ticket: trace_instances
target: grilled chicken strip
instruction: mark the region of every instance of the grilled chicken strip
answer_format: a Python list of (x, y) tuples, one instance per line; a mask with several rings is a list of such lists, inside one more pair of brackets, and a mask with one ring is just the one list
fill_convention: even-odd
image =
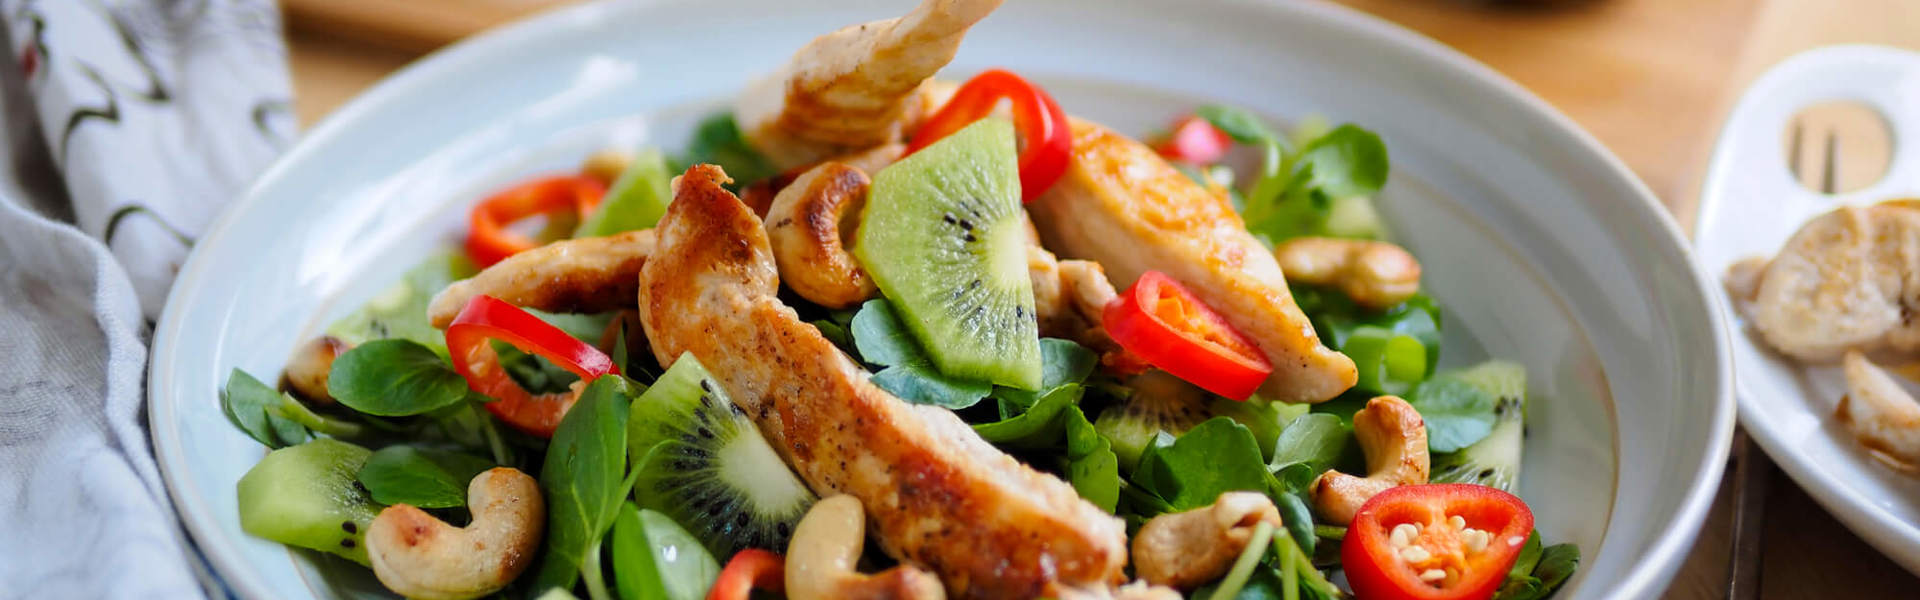
[(1763, 340), (1781, 353), (1802, 361), (1827, 362), (1840, 358), (1846, 350), (1912, 352), (1920, 349), (1920, 323), (1910, 317), (1920, 309), (1920, 201), (1895, 201), (1867, 207), (1844, 207), (1810, 220), (1788, 240), (1778, 255), (1768, 262), (1743, 261), (1728, 272), (1729, 290)]
[(1127, 287), (1146, 270), (1161, 270), (1182, 283), (1257, 343), (1273, 366), (1273, 373), (1258, 391), (1265, 398), (1286, 402), (1319, 402), (1333, 398), (1356, 384), (1357, 371), (1350, 358), (1321, 345), (1308, 319), (1291, 298), (1283, 273), (1271, 253), (1249, 233), (1227, 198), (1210, 192), (1173, 168), (1147, 146), (1094, 123), (1072, 119), (1073, 156), (1063, 177), (1027, 207), (1047, 247), (1067, 257), (1093, 260), (1103, 266), (1117, 287)]
[(631, 307), (638, 287), (638, 276), (641, 266), (654, 251), (655, 236), (652, 230), (639, 230), (602, 237), (563, 240), (513, 255), (483, 270), (473, 277), (454, 283), (433, 298), (428, 311), (431, 324), (438, 328), (446, 328), (471, 299), (478, 295), (489, 295), (517, 306), (552, 312), (595, 313)]
[(1060, 479), (1032, 470), (988, 444), (948, 409), (907, 404), (868, 382), (869, 375), (775, 297), (778, 283), (773, 255), (760, 220), (720, 184), (728, 179), (717, 166), (697, 164), (678, 180), (674, 199), (659, 227), (659, 250), (642, 270), (638, 311), (657, 358), (664, 364), (689, 351), (711, 370), (791, 466), (819, 495), (849, 494), (861, 500), (886, 552), (936, 572), (953, 595), (962, 598), (1027, 598), (1064, 590), (1108, 587), (1120, 582), (1126, 557), (1124, 524), (1081, 498)]
[(1002, 0), (925, 0), (903, 17), (850, 26), (817, 38), (799, 50), (779, 72), (750, 86), (735, 108), (735, 117), (746, 139), (782, 169), (897, 140), (916, 122), (945, 100), (926, 82), (953, 58), (967, 30), (1001, 4)]

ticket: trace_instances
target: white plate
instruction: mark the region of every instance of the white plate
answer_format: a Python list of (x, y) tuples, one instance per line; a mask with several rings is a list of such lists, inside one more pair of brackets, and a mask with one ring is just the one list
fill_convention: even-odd
[[(1920, 193), (1920, 53), (1874, 46), (1836, 46), (1800, 54), (1776, 66), (1753, 84), (1733, 111), (1719, 140), (1703, 192), (1696, 243), (1701, 263), (1717, 276), (1736, 260), (1755, 255), (1772, 255), (1807, 219), (1845, 204), (1866, 204)], [(1920, 573), (1920, 480), (1894, 472), (1873, 461), (1832, 416), (1846, 386), (1836, 367), (1802, 368), (1773, 354), (1748, 332), (1736, 330), (1733, 340), (1741, 423), (1785, 472), (1856, 533), (1911, 572)], [(1886, 178), (1865, 189), (1830, 197), (1802, 187), (1791, 174), (1783, 148), (1786, 128), (1795, 114), (1807, 106), (1831, 100), (1855, 100), (1878, 110), (1891, 127), (1893, 154)]]
[[(1562, 599), (1651, 597), (1664, 587), (1690, 544), (1718, 483), (1731, 426), (1730, 361), (1715, 289), (1695, 268), (1672, 220), (1621, 163), (1557, 113), (1510, 82), (1439, 44), (1347, 9), (1306, 2), (1011, 1), (972, 32), (951, 73), (1010, 66), (1049, 86), (1070, 111), (1141, 133), (1202, 102), (1227, 102), (1290, 119), (1317, 113), (1379, 131), (1392, 151), (1395, 172), (1380, 202), (1399, 236), (1425, 259), (1430, 290), (1447, 304), (1447, 364), (1461, 365), (1493, 354), (1526, 362), (1534, 396), (1522, 489), (1547, 539), (1579, 543), (1588, 558)], [(199, 244), (179, 279), (156, 335), (149, 391), (156, 448), (177, 505), (199, 545), (238, 592), (247, 597), (307, 598), (368, 589), (371, 578), (240, 532), (233, 484), (263, 451), (228, 424), (217, 407), (217, 387), (235, 366), (266, 377), (278, 371), (294, 344), (377, 291), (430, 249), (456, 239), (464, 208), (489, 188), (533, 172), (569, 167), (590, 150), (614, 143), (680, 143), (695, 117), (736, 92), (750, 76), (773, 69), (805, 41), (842, 25), (899, 14), (912, 2), (750, 0), (719, 8), (691, 2), (593, 4), (558, 12), (465, 42), (408, 68), (333, 115), (269, 171)]]

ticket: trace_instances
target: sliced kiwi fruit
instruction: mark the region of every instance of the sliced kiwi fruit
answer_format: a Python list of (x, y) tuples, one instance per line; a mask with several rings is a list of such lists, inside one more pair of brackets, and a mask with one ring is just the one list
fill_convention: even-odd
[(1280, 432), (1292, 418), (1304, 413), (1306, 405), (1286, 405), (1255, 399), (1237, 401), (1213, 395), (1164, 371), (1150, 370), (1128, 380), (1127, 386), (1133, 390), (1127, 399), (1104, 410), (1094, 421), (1095, 430), (1109, 440), (1121, 466), (1131, 471), (1141, 454), (1162, 435), (1177, 437), (1206, 420), (1219, 416), (1226, 416), (1250, 428), (1263, 452), (1263, 459), (1271, 459)]
[(432, 327), (428, 319), (427, 308), (433, 296), (456, 281), (473, 275), (478, 271), (471, 261), (456, 251), (433, 256), (406, 272), (400, 280), (370, 299), (356, 311), (330, 325), (325, 332), (350, 348), (372, 340), (388, 338), (403, 338), (444, 351), (444, 333)]
[(898, 309), (936, 367), (946, 375), (1031, 390), (1041, 386), (1041, 360), (1033, 294), (1026, 264), (1025, 235), (1012, 126), (1005, 120), (987, 117), (876, 173), (853, 251), (881, 291)]
[(817, 498), (772, 448), (749, 417), (691, 354), (683, 354), (634, 404), (628, 427), (629, 449), (640, 471), (635, 487), (639, 506), (663, 513), (684, 526), (716, 556), (731, 556), (740, 549), (757, 548), (784, 553), (795, 525)]
[(1494, 487), (1511, 492), (1516, 489), (1521, 466), (1526, 402), (1526, 374), (1523, 366), (1513, 362), (1494, 360), (1464, 370), (1439, 374), (1436, 378), (1452, 378), (1475, 387), (1496, 398), (1496, 422), (1490, 433), (1480, 441), (1452, 453), (1438, 455), (1433, 458), (1431, 481), (1438, 483), (1471, 483)]
[(357, 474), (372, 452), (354, 444), (323, 438), (270, 452), (237, 482), (240, 524), (247, 533), (285, 544), (332, 553), (365, 565), (369, 563), (364, 541), (364, 531), (381, 508), (356, 481)]

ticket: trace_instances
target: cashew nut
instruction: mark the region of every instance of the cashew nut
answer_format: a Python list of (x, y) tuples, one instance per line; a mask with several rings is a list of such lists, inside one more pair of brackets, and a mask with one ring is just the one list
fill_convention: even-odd
[(620, 176), (636, 159), (636, 154), (630, 151), (615, 149), (605, 149), (593, 153), (582, 163), (581, 170), (582, 174), (609, 185), (618, 180)]
[(836, 162), (826, 162), (808, 171), (778, 193), (769, 209), (765, 224), (782, 281), (804, 298), (828, 308), (844, 308), (856, 305), (877, 294), (877, 288), (843, 243), (842, 223), (858, 213), (859, 205), (864, 204), (871, 181), (861, 170)]
[(329, 335), (324, 335), (298, 347), (287, 366), (284, 374), (290, 387), (306, 399), (318, 404), (331, 404), (334, 400), (328, 391), (328, 379), (334, 359), (351, 348), (344, 341)]
[(1265, 521), (1277, 528), (1283, 524), (1276, 507), (1264, 494), (1251, 492), (1228, 492), (1222, 494), (1212, 505), (1183, 512), (1159, 515), (1147, 522), (1134, 537), (1132, 549), (1136, 574), (1149, 583), (1183, 589), (1190, 589), (1224, 575), (1252, 538), (1257, 523)]
[(1420, 414), (1407, 402), (1395, 396), (1380, 396), (1372, 399), (1353, 418), (1354, 433), (1366, 457), (1369, 473), (1365, 479), (1330, 470), (1322, 474), (1312, 485), (1313, 500), (1322, 516), (1337, 524), (1347, 524), (1366, 501), (1382, 491), (1397, 486), (1427, 483), (1430, 470), (1426, 427)]
[(505, 467), (488, 470), (475, 477), (468, 487), (468, 507), (473, 518), (467, 527), (456, 528), (415, 507), (400, 503), (384, 509), (369, 525), (365, 540), (372, 568), (380, 582), (394, 592), (417, 600), (464, 600), (487, 595), (506, 587), (529, 565), (541, 541), (545, 512), (537, 481), (517, 470)]
[(1372, 308), (1385, 308), (1404, 302), (1418, 292), (1421, 267), (1413, 256), (1397, 245), (1379, 241), (1316, 237), (1289, 239), (1275, 248), (1274, 254), (1288, 281), (1313, 285), (1335, 285), (1360, 305)]
[(1061, 260), (1041, 246), (1036, 237), (1031, 239), (1027, 249), (1029, 276), (1035, 299), (1035, 312), (1039, 330), (1043, 336), (1069, 339), (1099, 351), (1118, 350), (1118, 345), (1114, 344), (1102, 325), (1102, 315), (1106, 303), (1118, 295), (1099, 263), (1082, 260)]
[(789, 600), (859, 600), (863, 599), (944, 600), (945, 592), (936, 576), (906, 563), (873, 575), (862, 575), (855, 570), (865, 539), (866, 516), (861, 501), (849, 495), (836, 495), (819, 501), (812, 506), (796, 527), (788, 547), (785, 575), (786, 592)]
[(857, 169), (864, 173), (875, 173), (903, 157), (905, 153), (905, 144), (895, 142), (879, 145), (869, 149), (839, 156), (820, 163), (812, 163), (789, 169), (760, 181), (745, 186), (737, 197), (757, 215), (765, 219), (777, 194), (784, 190), (797, 180), (801, 175), (826, 162), (837, 162)]

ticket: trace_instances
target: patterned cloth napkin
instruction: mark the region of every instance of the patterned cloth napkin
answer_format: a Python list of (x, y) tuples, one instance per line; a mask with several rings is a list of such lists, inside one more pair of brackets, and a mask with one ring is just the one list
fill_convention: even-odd
[(0, 542), (0, 598), (195, 598), (226, 593), (208, 573), (178, 521), (160, 476), (148, 441), (144, 392), (147, 334), (192, 243), (294, 135), (285, 49), (273, 0), (0, 0), (0, 40), (17, 60), (0, 66), (0, 131), (6, 136), (0, 178), (0, 393)]

